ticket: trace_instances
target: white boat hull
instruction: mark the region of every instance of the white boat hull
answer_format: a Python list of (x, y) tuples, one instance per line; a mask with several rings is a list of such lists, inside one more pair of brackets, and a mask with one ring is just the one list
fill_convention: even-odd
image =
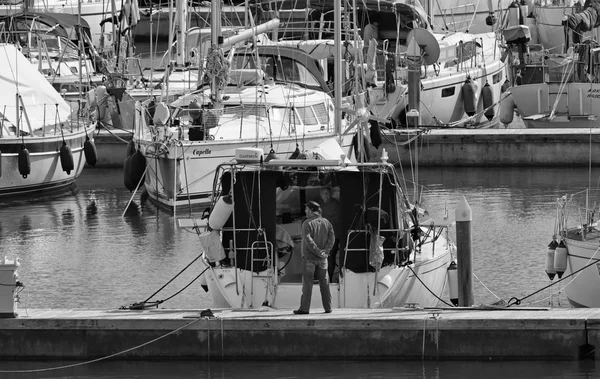
[[(451, 250), (441, 238), (436, 244), (436, 251), (440, 252), (435, 258), (419, 261), (409, 267), (387, 266), (377, 272), (356, 273), (345, 269), (339, 283), (330, 283), (333, 308), (388, 308), (410, 306), (429, 307), (438, 306), (446, 284), (448, 267), (451, 260)], [(279, 309), (295, 309), (299, 308), (302, 291), (302, 282), (285, 282), (285, 275), (275, 280), (272, 270), (256, 273), (231, 267), (210, 267), (205, 263), (208, 268), (205, 274), (209, 293), (212, 297), (214, 308), (257, 308), (266, 305)], [(319, 285), (314, 283), (311, 301), (311, 311), (323, 308), (320, 294)], [(431, 254), (431, 250), (420, 254)]]
[(561, 83), (557, 82), (515, 86), (510, 88), (516, 108), (527, 128), (587, 128), (600, 126), (600, 84), (579, 82), (575, 83), (568, 83), (561, 92), (560, 89)]
[[(234, 158), (236, 149), (247, 147), (259, 147), (268, 154), (272, 142), (264, 140), (257, 144), (254, 138), (244, 140), (200, 141), (195, 142), (184, 141), (181, 146), (168, 147), (168, 154), (164, 153), (157, 157), (152, 152), (165, 146), (146, 140), (138, 140), (140, 147), (147, 157), (148, 170), (145, 179), (145, 188), (150, 198), (161, 206), (171, 209), (178, 207), (193, 205), (208, 205), (212, 199), (213, 185), (215, 171), (219, 165)], [(289, 156), (296, 148), (296, 138), (282, 138), (273, 142), (273, 148), (280, 157)], [(333, 136), (331, 132), (318, 132), (304, 138), (302, 144), (305, 149), (312, 149)], [(344, 136), (342, 147), (346, 151), (350, 148), (352, 135)]]
[[(565, 240), (568, 252), (568, 258), (567, 269), (562, 277), (568, 276), (586, 266), (590, 266), (575, 274), (566, 286), (565, 291), (569, 303), (574, 307), (588, 307), (593, 308), (600, 307), (600, 291), (596, 290), (600, 287), (600, 252), (598, 248), (598, 239), (596, 235), (596, 238), (591, 238), (586, 241), (572, 239), (568, 238)], [(595, 235), (599, 234), (596, 230)]]
[[(1, 162), (0, 189), (0, 198), (27, 195), (31, 193), (65, 188), (73, 184), (80, 175), (85, 165), (84, 143), (86, 138), (86, 131), (82, 129), (74, 133), (64, 132), (64, 140), (71, 149), (74, 165), (74, 170), (68, 173), (62, 169), (59, 152), (63, 142), (63, 137), (59, 134), (53, 137), (40, 137), (10, 138), (4, 137), (0, 139)], [(19, 173), (18, 152), (23, 142), (30, 152), (30, 159), (31, 173), (25, 177)]]

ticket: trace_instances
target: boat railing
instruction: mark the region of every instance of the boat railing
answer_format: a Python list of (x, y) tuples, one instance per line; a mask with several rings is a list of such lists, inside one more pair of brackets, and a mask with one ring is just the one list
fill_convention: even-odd
[(574, 193), (566, 194), (556, 199), (557, 207), (557, 216), (558, 223), (557, 228), (559, 233), (574, 228), (584, 228), (598, 225), (600, 218), (600, 189), (585, 189)]
[[(17, 104), (0, 104), (0, 136), (17, 136), (29, 137), (59, 135), (64, 131), (72, 131), (79, 130), (86, 123), (87, 115), (81, 110), (82, 106), (80, 101), (75, 101), (67, 102), (70, 107), (71, 112), (66, 115), (58, 111), (58, 105), (54, 103), (48, 103), (36, 104), (34, 109), (29, 109), (29, 112), (35, 113), (35, 116), (28, 114), (28, 108), (19, 100), (18, 112), (17, 109)], [(17, 119), (11, 119), (1, 115), (14, 115), (17, 114)], [(31, 121), (35, 120), (35, 126), (29, 121), (31, 115)], [(20, 125), (18, 132), (15, 123)]]
[(477, 9), (479, 1), (475, 3), (471, 3), (459, 5), (452, 7), (447, 7), (442, 10), (442, 17), (444, 24), (444, 30), (455, 32), (468, 32), (470, 29), (477, 13)]
[[(266, 239), (266, 231), (262, 228), (246, 228), (224, 227), (220, 230), (224, 233), (229, 232), (235, 234), (247, 232), (257, 233), (257, 239), (249, 243), (245, 246), (240, 246), (236, 241), (235, 236), (228, 244), (230, 252), (229, 258), (232, 265), (237, 268), (237, 253), (244, 253), (250, 255), (250, 270), (255, 276), (264, 277), (264, 274), (255, 273), (256, 264), (270, 268), (274, 267), (275, 261), (274, 248), (272, 243)], [(264, 257), (257, 258), (257, 254), (261, 252)], [(267, 274), (269, 277), (271, 274)]]
[[(344, 267), (346, 267), (347, 259), (349, 254), (365, 253), (370, 254), (371, 246), (370, 238), (374, 235), (386, 237), (386, 239), (393, 236), (396, 241), (393, 246), (382, 246), (382, 253), (388, 252), (394, 255), (394, 264), (399, 265), (408, 260), (408, 255), (411, 249), (407, 246), (401, 246), (399, 245), (407, 231), (403, 229), (380, 229), (377, 231), (371, 228), (366, 228), (362, 229), (350, 229), (346, 235), (346, 240), (344, 262)], [(349, 247), (353, 241), (358, 238), (364, 238), (366, 247)], [(366, 242), (368, 237), (369, 241)]]

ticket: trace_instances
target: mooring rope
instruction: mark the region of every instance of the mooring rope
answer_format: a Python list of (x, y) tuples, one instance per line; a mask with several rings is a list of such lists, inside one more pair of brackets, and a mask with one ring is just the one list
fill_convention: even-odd
[(163, 335), (149, 341), (133, 347), (110, 355), (87, 361), (66, 365), (61, 366), (38, 369), (20, 370), (0, 370), (0, 373), (33, 373), (55, 371), (70, 368), (82, 366), (106, 360), (141, 348), (156, 342), (180, 331), (192, 325), (200, 320), (209, 318), (201, 316), (194, 319), (190, 322), (182, 326)]

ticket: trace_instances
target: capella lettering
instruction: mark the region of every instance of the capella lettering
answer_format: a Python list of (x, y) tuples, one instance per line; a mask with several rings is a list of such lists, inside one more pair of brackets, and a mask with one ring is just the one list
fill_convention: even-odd
[(205, 155), (209, 155), (211, 154), (211, 150), (207, 148), (208, 149), (200, 150), (194, 150), (193, 153), (194, 155), (199, 156)]

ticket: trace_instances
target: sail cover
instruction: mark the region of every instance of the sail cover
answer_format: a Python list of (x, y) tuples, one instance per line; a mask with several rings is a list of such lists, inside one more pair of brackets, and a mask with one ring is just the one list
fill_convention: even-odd
[(48, 125), (57, 124), (69, 120), (71, 110), (68, 104), (52, 86), (41, 73), (37, 71), (36, 66), (29, 62), (13, 44), (0, 44), (0, 114), (4, 116), (4, 123), (9, 122), (16, 126), (17, 116), (17, 104), (16, 95), (20, 94), (22, 99), (23, 111), (19, 110), (19, 117), (23, 119), (23, 127), (26, 131), (28, 127), (24, 123), (25, 111), (32, 130)]
[(596, 27), (600, 26), (600, 21), (599, 17), (600, 13), (600, 0), (586, 0), (582, 11), (578, 13), (566, 14), (567, 19), (566, 21), (569, 28), (578, 32), (584, 32), (589, 31)]

